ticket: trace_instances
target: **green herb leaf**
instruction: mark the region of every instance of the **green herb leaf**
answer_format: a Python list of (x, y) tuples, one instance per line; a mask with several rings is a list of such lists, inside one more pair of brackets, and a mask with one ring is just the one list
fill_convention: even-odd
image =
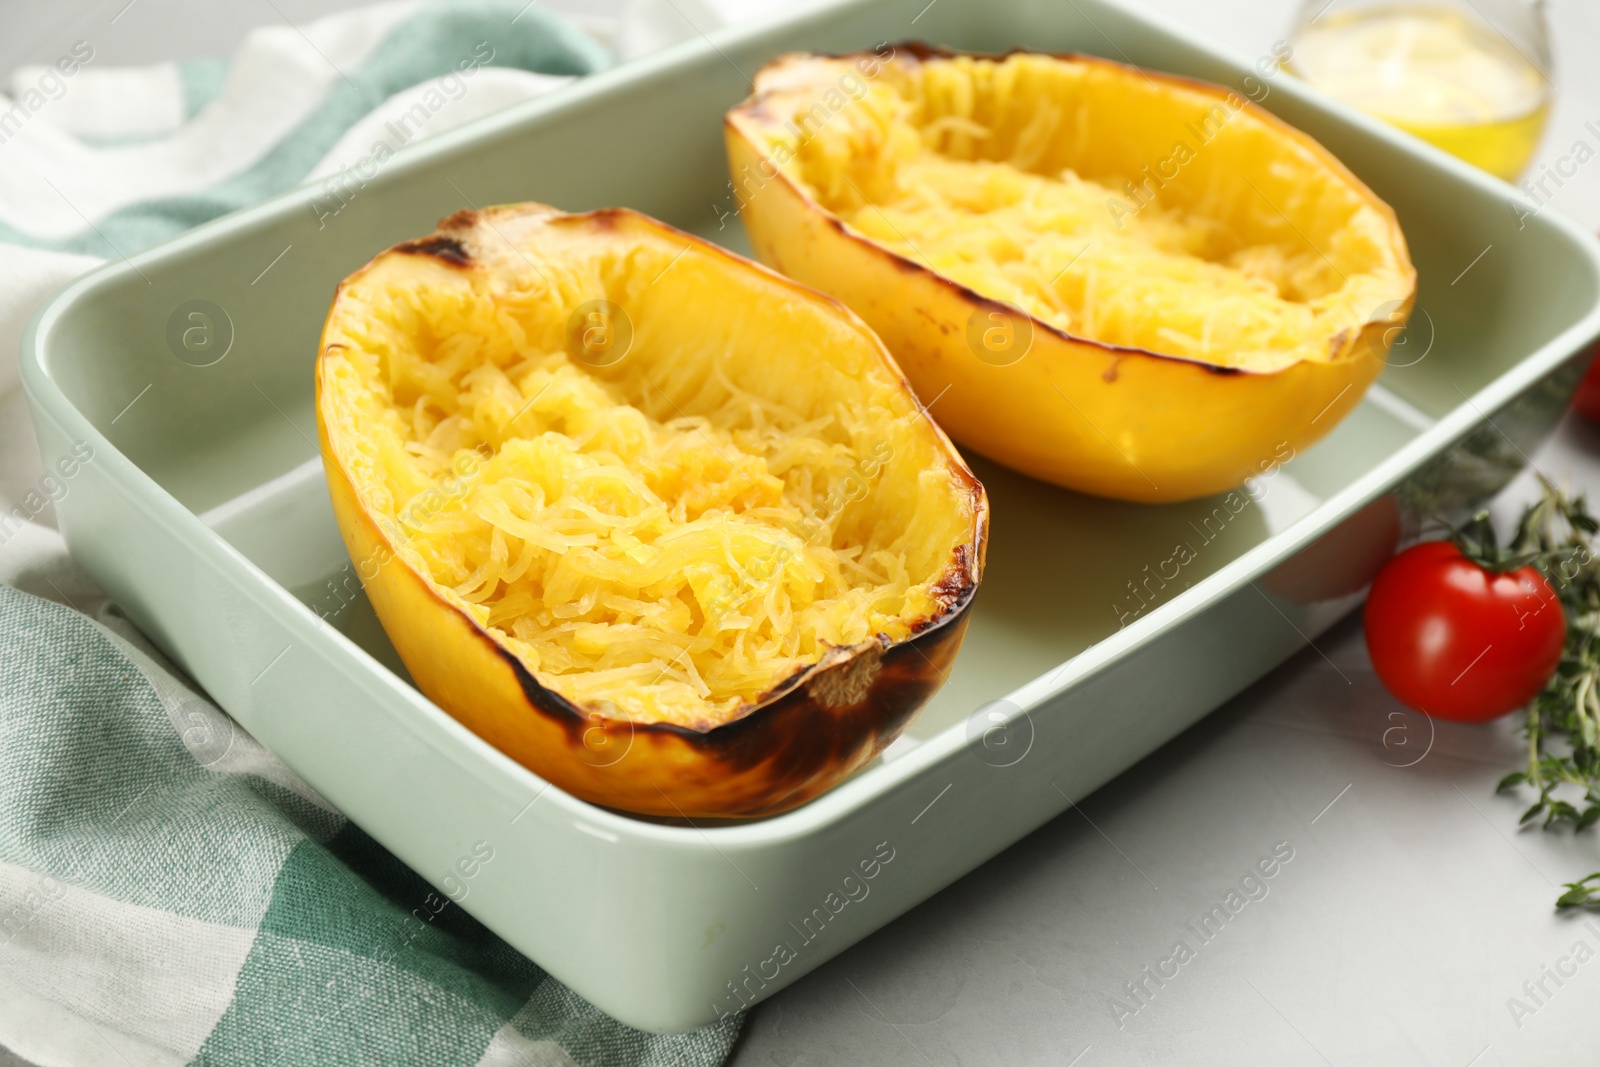
[(1567, 891), (1558, 898), (1556, 904), (1557, 908), (1565, 908), (1585, 906), (1600, 906), (1600, 884), (1590, 884), (1600, 882), (1600, 872), (1595, 872), (1578, 881), (1564, 884)]
[(1566, 908), (1585, 905), (1590, 901), (1590, 889), (1574, 886), (1560, 896), (1555, 903), (1558, 908)]
[[(1555, 592), (1567, 619), (1567, 637), (1562, 662), (1542, 693), (1529, 707), (1523, 729), (1529, 746), (1526, 768), (1503, 776), (1495, 789), (1503, 792), (1525, 784), (1538, 791), (1538, 799), (1520, 816), (1523, 825), (1543, 815), (1542, 828), (1551, 830), (1567, 825), (1577, 832), (1600, 822), (1600, 651), (1600, 552), (1595, 543), (1600, 526), (1583, 497), (1572, 497), (1541, 476), (1542, 497), (1525, 510), (1509, 542), (1502, 548), (1487, 512), (1480, 512), (1451, 533), (1463, 553), (1488, 570), (1504, 572), (1528, 565), (1540, 570)], [(1568, 883), (1556, 906), (1600, 908), (1600, 871), (1578, 882)]]
[(1502, 792), (1528, 781), (1528, 776), (1525, 772), (1519, 771), (1508, 774), (1502, 778), (1496, 787), (1496, 792)]

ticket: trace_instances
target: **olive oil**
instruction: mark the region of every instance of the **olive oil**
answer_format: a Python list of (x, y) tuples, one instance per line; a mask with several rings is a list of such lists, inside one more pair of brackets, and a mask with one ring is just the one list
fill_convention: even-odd
[(1293, 40), (1292, 70), (1331, 95), (1359, 107), (1504, 179), (1515, 179), (1531, 159), (1549, 114), (1551, 86), (1540, 67), (1494, 28), (1453, 9), (1425, 4), (1383, 5), (1323, 16), (1300, 29)]

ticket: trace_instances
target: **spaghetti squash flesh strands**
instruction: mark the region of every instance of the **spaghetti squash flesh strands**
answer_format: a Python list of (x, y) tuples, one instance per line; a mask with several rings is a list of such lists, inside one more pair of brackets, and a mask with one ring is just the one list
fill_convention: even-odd
[[(481, 626), (494, 630), (540, 681), (582, 707), (602, 707), (619, 718), (695, 725), (735, 715), (799, 669), (822, 660), (832, 648), (908, 638), (912, 622), (934, 610), (935, 591), (908, 566), (910, 520), (863, 531), (856, 501), (875, 490), (887, 457), (878, 448), (920, 418), (914, 408), (887, 418), (856, 397), (827, 412), (803, 411), (740, 387), (717, 367), (690, 381), (670, 365), (642, 364), (634, 379), (613, 379), (536, 340), (519, 322), (517, 301), (533, 304), (571, 283), (546, 262), (547, 289), (486, 298), (448, 285), (372, 288), (364, 325), (340, 340), (350, 351), (330, 372), (381, 384), (381, 389), (340, 386), (368, 442), (356, 473), (401, 534), (395, 550)], [(917, 495), (901, 486), (908, 507), (917, 508)]]

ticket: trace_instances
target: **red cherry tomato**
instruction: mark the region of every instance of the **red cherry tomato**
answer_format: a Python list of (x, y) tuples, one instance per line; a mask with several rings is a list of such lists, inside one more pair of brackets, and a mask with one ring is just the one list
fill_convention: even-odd
[(1560, 661), (1566, 633), (1565, 614), (1554, 591), (1544, 577), (1531, 567), (1493, 574), (1469, 559), (1449, 540), (1418, 544), (1392, 559), (1375, 579), (1364, 611), (1366, 642), (1376, 673), (1395, 697), (1411, 708), (1439, 718), (1470, 722), (1487, 721), (1525, 705), (1540, 692)]
[[(1600, 358), (1596, 358), (1577, 387), (1572, 403), (1573, 409), (1590, 420), (1600, 421)], [(1600, 354), (1600, 346), (1596, 346), (1595, 353)]]

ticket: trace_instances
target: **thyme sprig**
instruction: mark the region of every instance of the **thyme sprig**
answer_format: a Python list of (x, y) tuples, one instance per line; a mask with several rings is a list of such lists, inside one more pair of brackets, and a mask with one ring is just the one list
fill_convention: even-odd
[(1557, 899), (1557, 908), (1586, 907), (1600, 907), (1600, 872), (1595, 872), (1576, 882), (1564, 883), (1566, 891)]
[[(1566, 642), (1558, 668), (1539, 696), (1529, 705), (1523, 730), (1528, 743), (1527, 767), (1502, 777), (1496, 789), (1504, 792), (1526, 784), (1538, 793), (1519, 821), (1524, 825), (1538, 819), (1545, 830), (1567, 827), (1579, 832), (1600, 821), (1600, 661), (1600, 564), (1593, 541), (1600, 528), (1582, 496), (1571, 496), (1541, 476), (1542, 497), (1526, 509), (1509, 544), (1500, 548), (1487, 514), (1482, 512), (1454, 533), (1462, 552), (1490, 570), (1505, 571), (1532, 565), (1548, 580), (1568, 620)], [(1566, 886), (1557, 907), (1600, 907), (1600, 871)]]

